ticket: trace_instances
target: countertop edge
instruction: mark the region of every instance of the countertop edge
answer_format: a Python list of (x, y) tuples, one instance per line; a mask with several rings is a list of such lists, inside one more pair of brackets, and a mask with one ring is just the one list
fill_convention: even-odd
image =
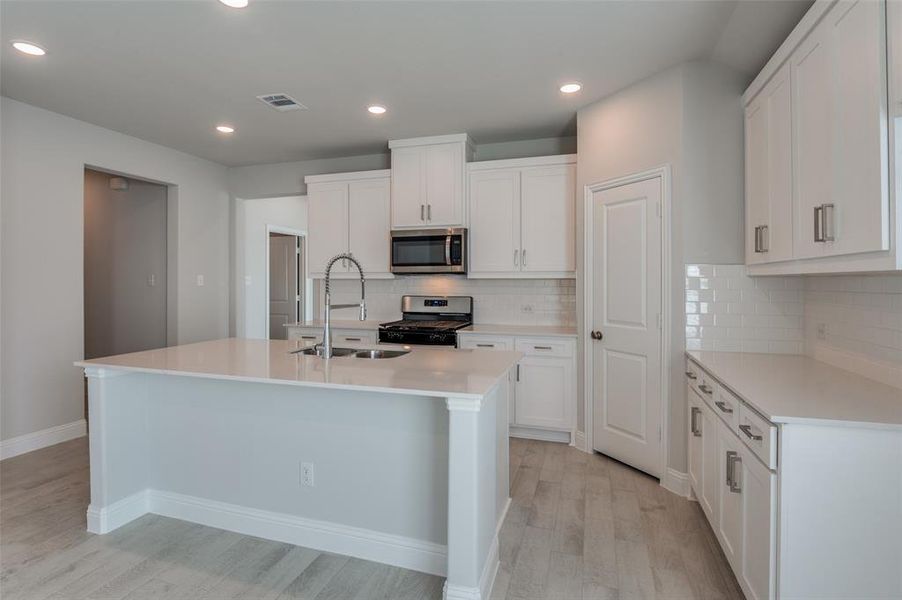
[[(748, 405), (763, 418), (777, 425), (787, 425), (791, 424), (800, 425), (826, 426), (877, 429), (883, 430), (902, 431), (902, 424), (886, 423), (875, 421), (854, 420), (810, 417), (795, 417), (780, 415), (773, 415), (762, 409), (759, 404), (752, 400), (725, 381), (722, 375), (718, 375), (716, 367), (712, 366), (699, 355), (698, 351), (686, 350), (683, 354), (714, 375), (722, 385)], [(832, 368), (841, 369), (806, 356), (810, 360)], [(849, 372), (852, 376), (865, 377), (853, 372)]]

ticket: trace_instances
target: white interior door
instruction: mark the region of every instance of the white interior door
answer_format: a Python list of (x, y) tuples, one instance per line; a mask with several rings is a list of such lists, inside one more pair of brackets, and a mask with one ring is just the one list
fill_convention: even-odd
[(298, 321), (299, 292), (298, 283), (298, 254), (297, 237), (285, 235), (270, 235), (269, 246), (269, 339), (287, 339), (287, 333), (286, 324)]
[(662, 474), (661, 443), (662, 384), (661, 380), (662, 240), (661, 204), (662, 198), (662, 179), (654, 178), (594, 192), (592, 198), (594, 235), (592, 243), (593, 277), (593, 302), (589, 326), (604, 337), (593, 341), (590, 366), (593, 370), (593, 443), (594, 449), (658, 477)]

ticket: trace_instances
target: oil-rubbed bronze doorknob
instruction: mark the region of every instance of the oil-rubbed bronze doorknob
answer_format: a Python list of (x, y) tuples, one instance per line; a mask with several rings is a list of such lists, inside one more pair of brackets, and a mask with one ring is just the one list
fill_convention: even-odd
[(594, 340), (602, 340), (603, 338), (603, 333), (599, 331), (595, 330), (597, 331), (591, 331), (590, 333), (590, 337)]

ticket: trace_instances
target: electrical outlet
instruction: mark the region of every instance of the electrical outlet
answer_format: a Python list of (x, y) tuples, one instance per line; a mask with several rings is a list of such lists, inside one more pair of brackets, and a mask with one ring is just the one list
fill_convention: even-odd
[(204, 286), (205, 281), (204, 280), (204, 275), (200, 274), (196, 276), (196, 285), (200, 287)]
[(533, 313), (534, 309), (533, 305), (529, 304), (525, 304), (521, 305), (521, 312), (529, 314)]
[(314, 463), (302, 462), (300, 466), (300, 485), (308, 487), (314, 487)]
[(827, 332), (827, 327), (826, 323), (817, 323), (817, 339), (822, 340), (826, 340)]
[(155, 285), (156, 279), (155, 274), (150, 274), (148, 278), (148, 286), (150, 287), (154, 287)]

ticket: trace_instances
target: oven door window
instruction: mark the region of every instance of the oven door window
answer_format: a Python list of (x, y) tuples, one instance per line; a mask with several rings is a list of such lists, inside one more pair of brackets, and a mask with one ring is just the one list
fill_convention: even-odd
[(394, 266), (429, 266), (446, 264), (445, 249), (446, 236), (423, 236), (421, 237), (410, 237), (394, 238), (392, 242), (392, 262)]

